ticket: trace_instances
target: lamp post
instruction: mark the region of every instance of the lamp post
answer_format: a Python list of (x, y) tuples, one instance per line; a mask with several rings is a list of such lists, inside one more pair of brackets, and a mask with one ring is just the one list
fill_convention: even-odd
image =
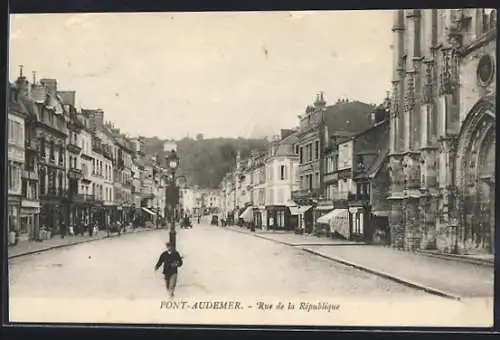
[(173, 249), (176, 249), (176, 238), (175, 221), (174, 212), (178, 199), (177, 189), (176, 182), (176, 171), (178, 167), (179, 163), (179, 159), (175, 150), (171, 150), (168, 156), (166, 157), (168, 169), (170, 170), (171, 178), (171, 182), (166, 184), (166, 196), (165, 211), (168, 211), (168, 206), (170, 202), (171, 220), (169, 239), (170, 243)]

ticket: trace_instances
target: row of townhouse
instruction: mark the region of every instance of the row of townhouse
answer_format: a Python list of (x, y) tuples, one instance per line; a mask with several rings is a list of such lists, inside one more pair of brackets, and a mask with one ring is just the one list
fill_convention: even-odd
[(65, 234), (73, 227), (96, 224), (102, 229), (117, 221), (125, 223), (156, 218), (161, 215), (158, 207), (165, 205), (164, 190), (161, 190), (163, 181), (156, 177), (156, 185), (150, 187), (146, 177), (157, 164), (146, 165), (142, 138), (129, 138), (104, 120), (104, 111), (99, 109), (76, 109), (76, 91), (59, 91), (56, 79), (37, 79), (34, 72), (31, 84), (24, 75), (22, 66), (18, 79), (8, 87), (8, 229), (12, 242), (40, 239), (40, 229), (48, 230), (52, 234)]
[(494, 9), (472, 8), (463, 9), (395, 10), (393, 32), (394, 38), (392, 88), (391, 98), (377, 107), (354, 101), (340, 100), (334, 105), (327, 106), (322, 94), (302, 113), (296, 134), (295, 155), (286, 157), (298, 168), (293, 179), (288, 180), (287, 187), (291, 187), (291, 200), (283, 218), (277, 212), (274, 199), (287, 196), (276, 195), (277, 185), (273, 179), (282, 175), (283, 164), (271, 152), (251, 156), (247, 162), (238, 160), (234, 171), (226, 175), (221, 184), (221, 197), (225, 213), (258, 225), (273, 227), (297, 228), (306, 232), (322, 231), (323, 226), (328, 225), (326, 232), (348, 238), (389, 244), (393, 247), (406, 250), (421, 249), (448, 253), (492, 256), (495, 252), (495, 227), (496, 63), (497, 13)]
[(339, 234), (348, 238), (372, 239), (373, 232), (366, 232), (371, 224), (382, 231), (387, 229), (387, 201), (384, 193), (387, 187), (387, 172), (385, 168), (388, 150), (388, 117), (389, 99), (379, 106), (343, 99), (332, 105), (328, 106), (321, 92), (313, 105), (309, 105), (300, 117), (299, 127), (295, 129), (282, 129), (279, 136), (273, 138), (265, 152), (254, 152), (244, 161), (238, 152), (234, 171), (226, 175), (221, 184), (221, 200), (224, 213), (231, 220), (249, 223), (262, 228), (295, 230), (308, 233), (323, 231), (328, 234)]

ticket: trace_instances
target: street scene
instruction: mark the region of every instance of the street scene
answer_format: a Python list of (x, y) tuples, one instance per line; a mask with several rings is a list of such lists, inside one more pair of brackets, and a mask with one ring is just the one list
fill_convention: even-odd
[[(186, 324), (425, 326), (489, 327), (493, 321), (495, 234), (496, 10), (483, 8), (364, 11), (227, 13), (158, 13), (11, 15), (8, 100), (8, 219), (5, 230), (8, 239), (9, 317), (14, 322), (60, 322)], [(41, 38), (37, 33), (41, 26), (48, 28)], [(331, 32), (352, 31), (349, 37)]]
[[(218, 228), (204, 223), (178, 233), (177, 248), (183, 257), (184, 263), (179, 272), (175, 301), (219, 301), (223, 300), (260, 301), (325, 301), (333, 303), (355, 299), (396, 301), (402, 299), (413, 301), (431, 301), (438, 310), (449, 306), (454, 309), (453, 315), (475, 297), (483, 297), (491, 294), (491, 287), (488, 283), (492, 278), (491, 269), (458, 263), (451, 265), (430, 260), (445, 275), (456, 275), (472, 269), (475, 273), (474, 288), (470, 290), (462, 283), (455, 284), (445, 280), (427, 280), (426, 282), (462, 296), (462, 302), (404, 284), (306, 252), (303, 247), (283, 244), (272, 240), (300, 243), (311, 249), (349, 248), (348, 245), (327, 245), (317, 240), (298, 239), (290, 240), (286, 234), (274, 234), (265, 239), (232, 228)], [(15, 258), (10, 261), (10, 308), (11, 318), (21, 321), (36, 320), (49, 323), (53, 318), (67, 322), (98, 322), (106, 309), (114, 309), (112, 322), (170, 322), (156, 310), (162, 299), (168, 299), (161, 274), (152, 269), (168, 237), (168, 230), (153, 231), (127, 235)], [(128, 316), (120, 313), (114, 302), (121, 299), (133, 302), (154, 301), (139, 314)], [(79, 308), (74, 311), (74, 304), (80, 306), (83, 300), (99, 301), (101, 310)], [(46, 308), (39, 299), (58, 305), (63, 301), (70, 303), (57, 308)], [(289, 316), (300, 324), (307, 324), (312, 321), (301, 315)], [(314, 315), (323, 324), (327, 315)], [(170, 315), (171, 320), (185, 321), (178, 315)], [(386, 323), (391, 320), (389, 314), (380, 319)], [(413, 322), (408, 318), (400, 318), (401, 322)], [(471, 314), (469, 322), (478, 322)], [(443, 322), (450, 322), (449, 318), (443, 318)], [(330, 323), (336, 324), (329, 315)], [(26, 308), (27, 300), (30, 307)]]

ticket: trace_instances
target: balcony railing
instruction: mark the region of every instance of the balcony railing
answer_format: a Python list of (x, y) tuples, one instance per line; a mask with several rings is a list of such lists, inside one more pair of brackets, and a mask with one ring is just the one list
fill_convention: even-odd
[(80, 193), (75, 195), (72, 197), (76, 200), (83, 201), (95, 201), (96, 199), (96, 195), (92, 194), (88, 194)]
[(37, 143), (36, 139), (32, 138), (34, 139), (29, 139), (25, 140), (25, 149), (31, 150), (32, 151), (36, 151), (37, 149)]
[(404, 182), (404, 188), (408, 190), (409, 189), (420, 189), (421, 185), (421, 181), (420, 178), (410, 178)]
[(320, 190), (318, 189), (313, 189), (311, 190), (298, 190), (292, 191), (291, 196), (292, 194), (292, 199), (314, 198), (318, 198), (320, 195)]
[(67, 147), (68, 151), (75, 153), (80, 153), (82, 149), (80, 145), (78, 145), (77, 141), (73, 139), (70, 139), (68, 144)]
[(25, 169), (27, 170), (23, 170), (22, 174), (22, 178), (30, 180), (38, 180), (38, 176), (37, 172), (34, 171), (34, 169)]
[(74, 180), (78, 180), (82, 179), (83, 175), (81, 170), (76, 168), (70, 168), (68, 171), (68, 178)]
[(327, 173), (325, 174), (323, 179), (325, 183), (329, 182), (333, 182), (338, 181), (338, 173), (334, 172), (332, 173)]

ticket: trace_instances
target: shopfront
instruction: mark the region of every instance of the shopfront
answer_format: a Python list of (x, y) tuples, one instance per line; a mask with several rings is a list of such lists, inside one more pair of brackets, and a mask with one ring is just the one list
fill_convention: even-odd
[[(21, 233), (21, 227), (20, 222), (21, 214), (20, 216), (21, 208), (21, 197), (16, 195), (9, 195), (8, 200), (8, 232), (16, 233), (17, 234)], [(15, 242), (15, 238), (13, 239), (9, 239), (9, 243), (13, 244)]]
[(23, 200), (21, 204), (20, 221), (20, 241), (27, 240), (31, 241), (39, 239), (39, 222), (40, 206), (39, 202), (35, 201), (29, 201)]
[(350, 231), (351, 239), (357, 241), (367, 241), (371, 235), (369, 225), (369, 214), (366, 208), (362, 206), (350, 206), (349, 209)]
[(265, 209), (255, 208), (253, 209), (254, 219), (254, 223), (255, 227), (260, 228), (266, 228), (267, 224), (267, 216), (266, 211)]
[(289, 224), (290, 212), (287, 206), (271, 206), (267, 207), (266, 206), (267, 224), (270, 230), (283, 230), (289, 228), (290, 222)]
[(44, 229), (50, 231), (51, 235), (60, 234), (61, 232), (61, 228), (65, 222), (65, 217), (67, 210), (67, 204), (63, 204), (61, 201), (53, 200), (55, 201), (48, 200), (42, 201), (40, 211), (40, 229)]
[(292, 206), (288, 207), (290, 212), (290, 215), (295, 217), (297, 222), (295, 230), (296, 229), (306, 233), (312, 233), (313, 229), (314, 220), (313, 219), (313, 208), (310, 204), (305, 206)]

